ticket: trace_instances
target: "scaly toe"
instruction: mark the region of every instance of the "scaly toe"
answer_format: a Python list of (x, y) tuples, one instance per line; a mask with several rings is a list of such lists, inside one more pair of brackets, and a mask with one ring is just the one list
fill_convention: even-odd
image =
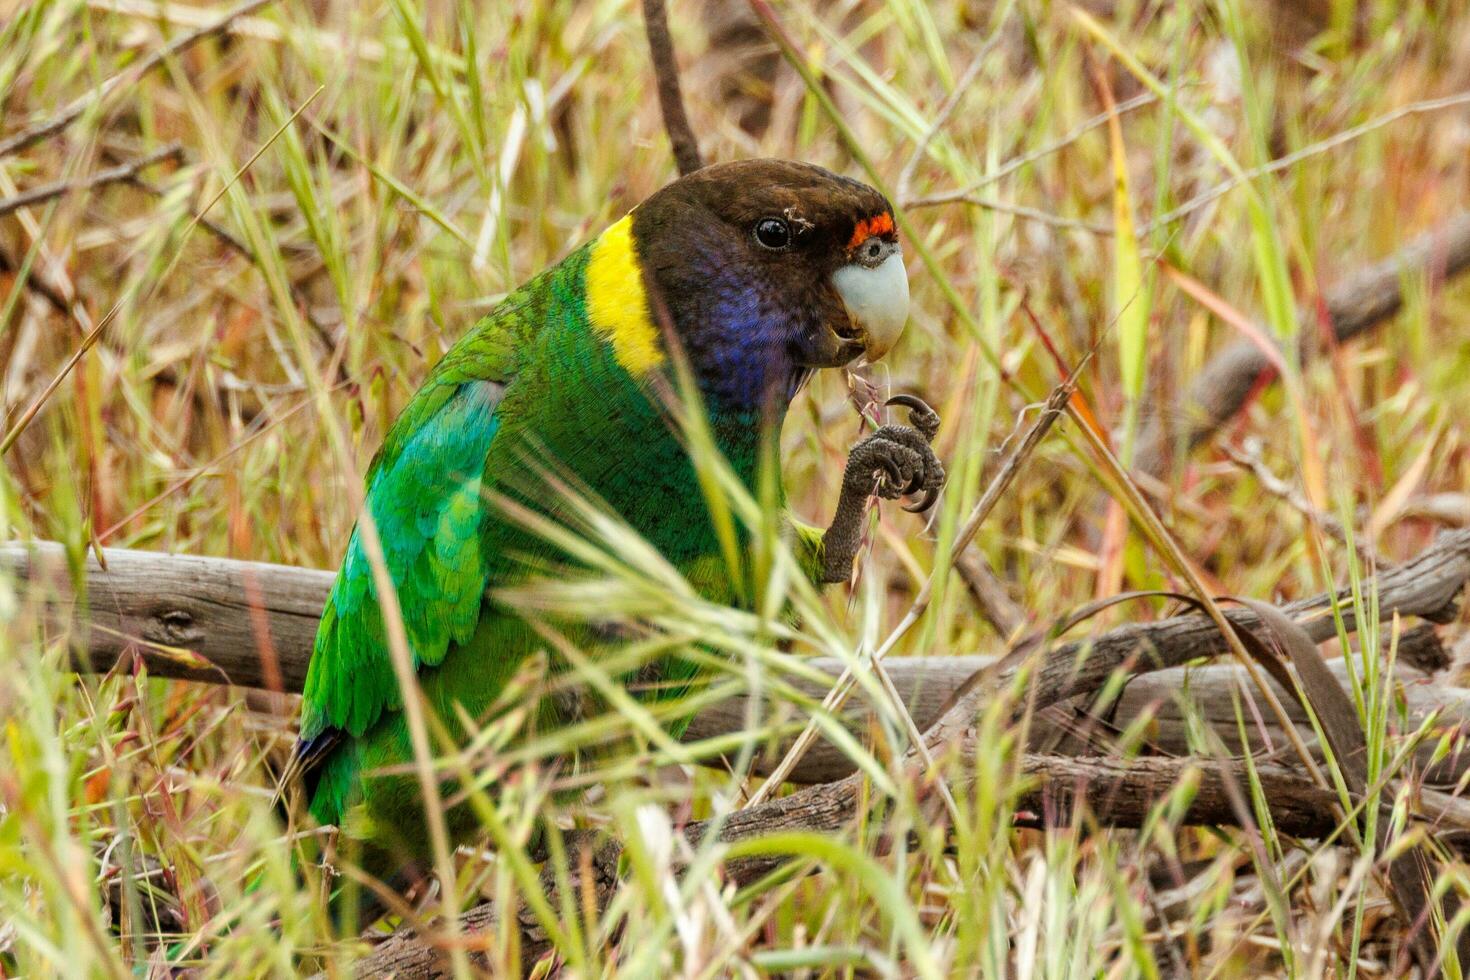
[(897, 394), (885, 400), (885, 406), (900, 406), (910, 410), (910, 419), (912, 426), (922, 434), (927, 442), (931, 442), (937, 433), (940, 423), (940, 416), (925, 402), (916, 396), (908, 394)]

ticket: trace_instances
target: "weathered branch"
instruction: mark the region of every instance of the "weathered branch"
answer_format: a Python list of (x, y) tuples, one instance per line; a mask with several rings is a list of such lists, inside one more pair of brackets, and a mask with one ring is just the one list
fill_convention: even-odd
[[(1243, 794), (1248, 781), (1242, 763), (1152, 758), (1128, 760), (1027, 755), (1020, 761), (1020, 772), (1029, 787), (1015, 802), (1017, 809), (1047, 815), (1048, 823), (1066, 822), (1075, 810), (1086, 810), (1101, 824), (1118, 827), (1140, 827), (1156, 805), (1187, 779), (1195, 781), (1195, 792), (1182, 817), (1181, 824), (1236, 826), (1240, 819), (1231, 802), (1231, 782)], [(737, 842), (792, 829), (837, 833), (848, 829), (856, 813), (851, 780), (819, 786), (729, 815), (721, 829), (721, 841)], [(1337, 828), (1332, 809), (1337, 798), (1296, 773), (1274, 764), (1256, 766), (1265, 798), (1271, 799), (1273, 817), (1280, 832), (1305, 837), (1323, 837)], [(408, 929), (395, 933), (357, 964), (356, 976), (363, 980), (391, 977), (408, 980), (449, 976), (447, 963), (436, 937)], [(738, 883), (750, 883), (779, 866), (783, 859), (776, 856), (726, 861), (725, 876)], [(528, 971), (551, 947), (543, 932), (532, 923), (519, 922), (523, 970)], [(489, 901), (468, 911), (460, 920), (465, 934), (496, 935), (500, 911)], [(697, 845), (710, 825), (703, 821), (686, 825), (683, 835)], [(471, 961), (483, 969), (490, 965), (478, 955)], [(955, 766), (957, 774), (973, 773), (973, 767)], [(966, 792), (965, 783), (954, 783), (955, 792)], [(972, 742), (959, 751), (974, 751)]]
[[(106, 669), (134, 649), (160, 675), (299, 689), (330, 573), (260, 564), (107, 550), (105, 571), (89, 556), (85, 570), (91, 609), (91, 627), (76, 619), (59, 545), (40, 545), (33, 554), (19, 545), (0, 546), (0, 570), (14, 573), (39, 591), (48, 620), (73, 628), (92, 669)], [(1017, 805), (1055, 817), (1082, 802), (1100, 823), (1135, 827), (1155, 801), (1190, 770), (1201, 782), (1184, 822), (1229, 825), (1239, 821), (1227, 787), (1242, 776), (1234, 762), (1151, 758), (1132, 760), (1030, 754), (1020, 764), (1036, 782)], [(1039, 715), (1069, 700), (1094, 696), (1114, 673), (1144, 675), (1224, 652), (1216, 630), (1205, 617), (1192, 615), (1115, 629), (1090, 640), (1064, 644), (1035, 658), (1026, 702)], [(1364, 591), (1377, 596), (1382, 618), (1415, 617), (1442, 623), (1456, 614), (1456, 598), (1470, 574), (1470, 529), (1444, 534), (1425, 552), (1380, 574)], [(977, 705), (1011, 683), (1023, 664), (1004, 658), (936, 707), (933, 696), (954, 690), (955, 674), (940, 687), (913, 674), (905, 678), (930, 750), (936, 757), (963, 760), (975, 755), (979, 734), (973, 723)], [(842, 830), (859, 816), (865, 797), (857, 774), (732, 814), (724, 826), (721, 839), (737, 840), (782, 829)], [(1315, 837), (1332, 829), (1333, 798), (1293, 771), (1268, 765), (1262, 768), (1277, 827), (1288, 833)], [(363, 965), (366, 976), (380, 975), (380, 962), (400, 976), (434, 976), (440, 954), (431, 941), (410, 933), (392, 938)], [(1312, 638), (1321, 642), (1337, 634), (1326, 595), (1286, 607)], [(727, 872), (741, 881), (768, 870), (777, 859), (730, 865)], [(494, 920), (495, 910), (484, 905), (468, 914), (467, 927)], [(907, 775), (921, 785), (922, 767), (911, 753), (903, 764)], [(1254, 626), (1254, 612), (1232, 607), (1229, 619)], [(526, 950), (544, 948), (533, 927), (522, 935)], [(1357, 628), (1349, 604), (1340, 610), (1347, 629)], [(180, 650), (189, 646), (211, 658), (210, 665)], [(959, 764), (953, 768), (959, 781), (974, 768)], [(686, 828), (696, 841), (703, 824)]]
[(122, 657), (137, 653), (150, 672), (158, 676), (297, 692), (302, 689), (320, 614), (334, 577), (331, 572), (263, 563), (105, 548), (106, 570), (89, 554), (85, 568), (85, 605), (72, 591), (65, 553), (59, 544), (44, 542), (29, 546), (0, 544), (0, 572), (29, 583), (43, 606), (49, 625), (71, 628), (76, 669), (106, 673)]
[[(1114, 702), (1094, 706), (1086, 695), (1039, 713), (1028, 728), (1028, 750), (1077, 757), (1107, 754), (1118, 741), (1112, 736), (1145, 721), (1145, 746), (1162, 755), (1188, 756), (1198, 747), (1190, 742), (1188, 719), (1193, 716), (1232, 752), (1242, 751), (1232, 694), (1251, 685), (1239, 665), (1224, 663), (1158, 671), (1132, 677)], [(1408, 731), (1436, 713), (1440, 731), (1458, 727), (1470, 734), (1470, 690), (1445, 686), (1418, 664), (1440, 662), (1447, 655), (1433, 626), (1423, 625), (1399, 637), (1396, 677), (1405, 706)], [(937, 721), (952, 692), (978, 671), (995, 665), (997, 658), (981, 656), (921, 656), (884, 661), (887, 670), (914, 721), (921, 731)], [(851, 758), (831, 742), (817, 741), (792, 771), (790, 781), (804, 786), (844, 778), (855, 769)], [(686, 742), (742, 731), (749, 717), (746, 696), (737, 695), (702, 709), (685, 732)], [(1251, 752), (1276, 751), (1288, 743), (1276, 719), (1268, 713), (1246, 732)], [(861, 738), (874, 732), (879, 711), (862, 696), (852, 699), (842, 717), (847, 728)], [(1432, 768), (1433, 782), (1447, 785), (1470, 768), (1470, 759), (1455, 754)], [(768, 752), (754, 760), (753, 771), (766, 776), (771, 760), (782, 757), (793, 738), (774, 739)], [(1274, 681), (1268, 680), (1293, 721), (1310, 732), (1306, 712)], [(769, 721), (789, 720), (794, 730), (804, 718), (789, 704), (776, 704), (766, 710)], [(827, 693), (818, 681), (792, 678), (792, 685), (815, 699)], [(839, 661), (820, 657), (810, 665), (833, 677), (841, 671)], [(1349, 688), (1345, 661), (1331, 660), (1331, 667), (1345, 689)], [(1417, 755), (1421, 766), (1429, 766), (1437, 740), (1430, 740)], [(1389, 638), (1384, 636), (1382, 650), (1387, 651)]]
[[(73, 593), (62, 547), (49, 542), (32, 546), (0, 545), (0, 572), (28, 582), (49, 630), (70, 630), (77, 670), (107, 672), (122, 658), (137, 656), (153, 675), (298, 693), (303, 685), (320, 612), (334, 576), (330, 572), (261, 563), (104, 548), (106, 571), (90, 556), (85, 567), (86, 613)], [(1165, 753), (1188, 751), (1181, 708), (1170, 695), (1185, 688), (1186, 675), (1177, 665), (1224, 652), (1215, 631), (1202, 617), (1184, 616), (1147, 624), (1125, 626), (1088, 641), (1063, 645), (1038, 675), (1047, 705), (1082, 696), (1070, 713), (1087, 709), (1086, 697), (1131, 656), (1151, 657), (1174, 668), (1133, 679), (1106, 717), (1122, 729), (1148, 711), (1154, 716), (1150, 743)], [(1438, 619), (1462, 576), (1470, 574), (1470, 532), (1456, 532), (1416, 559), (1380, 577), (1383, 609)], [(935, 722), (953, 691), (996, 659), (982, 656), (897, 657), (887, 669), (920, 729)], [(1419, 670), (1400, 671), (1412, 719), (1443, 708), (1448, 722), (1470, 719), (1469, 692), (1416, 683), (1443, 653), (1432, 629), (1408, 630), (1400, 640), (1399, 661)], [(1232, 747), (1236, 745), (1230, 696), (1234, 667), (1196, 669), (1187, 676), (1192, 701)], [(685, 738), (695, 740), (740, 730), (747, 719), (743, 696), (705, 707), (692, 721)], [(819, 741), (792, 774), (792, 781), (805, 784), (828, 781), (851, 773), (851, 761), (835, 746)], [(1096, 750), (1074, 736), (1075, 722), (1042, 714), (1034, 726), (1032, 746), (1080, 755)], [(874, 706), (858, 697), (845, 715), (848, 726), (861, 735), (873, 727)], [(1068, 677), (1086, 642), (1091, 643), (1087, 674)], [(818, 681), (792, 679), (795, 687), (816, 698), (826, 693)], [(843, 667), (836, 660), (818, 659), (812, 666), (835, 677)], [(1331, 635), (1331, 620), (1318, 618), (1311, 628), (1319, 640)], [(1282, 733), (1269, 723), (1260, 738), (1275, 745)], [(1324, 609), (1320, 599), (1293, 607), (1299, 612)], [(1231, 617), (1252, 618), (1245, 610), (1231, 610)]]
[[(1422, 269), (1439, 278), (1450, 279), (1470, 268), (1470, 213), (1461, 213), (1420, 236), (1389, 257), (1355, 272), (1329, 290), (1324, 297), (1327, 316), (1336, 342), (1344, 342), (1374, 328), (1395, 315), (1403, 306), (1403, 275), (1409, 271)], [(1213, 357), (1180, 400), (1153, 417), (1140, 435), (1135, 458), (1138, 469), (1156, 476), (1163, 472), (1174, 450), (1190, 451), (1207, 440), (1242, 408), (1257, 383), (1271, 368), (1265, 355), (1252, 341), (1242, 340), (1223, 349)], [(1316, 308), (1306, 307), (1297, 314), (1303, 326), (1303, 359), (1319, 350)]]
[[(137, 656), (153, 675), (298, 693), (303, 685), (321, 610), (333, 579), (331, 572), (253, 562), (105, 548), (106, 570), (90, 555), (84, 569), (86, 609), (74, 593), (62, 546), (45, 543), (0, 545), (0, 571), (27, 583), (49, 629), (70, 631), (77, 670), (109, 672), (121, 658)], [(1146, 658), (1160, 671), (1225, 651), (1211, 623), (1194, 615), (1120, 627), (1095, 638), (1062, 645), (1040, 667), (1036, 678), (1040, 708), (1095, 691), (1132, 657)], [(1449, 532), (1423, 554), (1378, 576), (1377, 587), (1385, 621), (1391, 611), (1443, 622), (1453, 613), (1453, 598), (1470, 573), (1470, 531)], [(946, 699), (991, 657), (898, 657), (888, 669), (921, 729), (936, 720)], [(705, 709), (691, 724), (691, 739), (737, 730), (746, 715), (743, 701), (737, 698)], [(1120, 702), (1118, 720), (1135, 716), (1143, 704), (1179, 687), (1180, 674), (1132, 682)], [(1288, 607), (1319, 641), (1334, 635), (1324, 596)], [(827, 780), (843, 763), (841, 754), (827, 747), (802, 768), (799, 781)], [(1437, 640), (1429, 633), (1411, 632), (1403, 639), (1400, 660), (1414, 664), (1437, 653)], [(850, 718), (854, 729), (866, 730), (872, 708), (859, 702)], [(1226, 615), (1243, 623), (1253, 623), (1254, 615), (1234, 608)], [(817, 683), (797, 681), (810, 694), (822, 694)], [(1435, 698), (1431, 694), (1413, 706), (1427, 712)], [(1207, 685), (1210, 690), (1227, 690), (1222, 675)], [(818, 668), (836, 674), (841, 665), (819, 661)], [(1458, 697), (1447, 694), (1441, 703), (1458, 706)]]
[[(1213, 622), (1200, 614), (1111, 631), (1094, 640), (1062, 645), (1044, 656), (1031, 672), (1026, 701), (1027, 707), (1038, 714), (1066, 700), (1099, 692), (1116, 672), (1128, 676), (1182, 666), (1192, 661), (1225, 651)], [(1364, 586), (1364, 595), (1376, 595), (1382, 621), (1415, 616), (1434, 622), (1446, 622), (1457, 613), (1457, 599), (1470, 575), (1470, 531), (1458, 531), (1442, 535), (1434, 545), (1413, 559), (1385, 571)], [(1030, 666), (1007, 656), (990, 674), (980, 676), (957, 691), (951, 707), (925, 731), (925, 745), (936, 758), (949, 751), (964, 757), (976, 738), (974, 719), (987, 701), (1013, 682), (1017, 674)], [(1358, 628), (1349, 589), (1341, 589), (1333, 596), (1324, 595), (1291, 604), (1282, 610), (1315, 642), (1325, 641), (1338, 633), (1332, 609), (1334, 598), (1343, 627), (1350, 632)], [(1248, 608), (1235, 607), (1224, 613), (1234, 627), (1257, 633), (1261, 627), (1258, 616)], [(845, 787), (855, 813), (861, 789), (854, 776), (837, 783), (798, 792)], [(916, 779), (924, 772), (912, 751), (905, 761), (908, 772)]]
[(689, 123), (680, 86), (677, 63), (668, 26), (664, 0), (643, 0), (643, 10), (652, 63), (657, 83), (657, 92), (662, 116), (680, 176), (699, 170), (703, 165), (696, 138)]
[(1002, 638), (1009, 640), (1017, 635), (1026, 621), (1025, 613), (1010, 596), (1005, 584), (993, 570), (983, 555), (977, 549), (968, 549), (954, 556), (954, 567), (970, 592), (981, 614)]

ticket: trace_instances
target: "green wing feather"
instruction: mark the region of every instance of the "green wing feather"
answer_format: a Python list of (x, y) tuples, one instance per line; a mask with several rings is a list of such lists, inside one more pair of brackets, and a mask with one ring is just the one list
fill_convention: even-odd
[[(485, 510), (479, 497), (486, 459), (501, 421), (497, 408), (545, 320), (566, 303), (564, 294), (580, 277), (585, 247), (513, 292), (445, 354), (392, 426), (368, 470), (366, 501), (383, 546), (386, 568), (396, 588), (415, 665), (440, 663), (451, 643), (463, 643), (474, 630), (487, 576), (487, 559), (481, 552), (480, 533)], [(302, 739), (307, 740), (331, 726), (358, 737), (384, 712), (402, 704), (391, 664), (374, 577), (358, 528), (354, 528), (342, 565), (323, 614), (304, 691)]]
[[(429, 385), (414, 399), (370, 469), (366, 501), (382, 545), (384, 563), (397, 593), (414, 666), (440, 664), (451, 643), (465, 643), (475, 629), (488, 572), (478, 539), (482, 512), (480, 491), (484, 460), (500, 424), (495, 411), (503, 393), (503, 384), (487, 379), (457, 382), (451, 379)], [(302, 739), (310, 739), (331, 727), (359, 737), (386, 711), (400, 707), (401, 697), (392, 666), (378, 588), (359, 525), (353, 532), (338, 576), (325, 607), (304, 692)]]
[[(490, 572), (482, 534), (486, 513), (481, 497), (487, 455), (502, 424), (500, 405), (534, 333), (547, 314), (551, 296), (566, 289), (556, 268), (515, 291), (444, 356), (395, 422), (368, 470), (366, 502), (383, 549), (384, 564), (396, 591), (414, 667), (439, 665), (453, 647), (465, 645), (475, 633)], [(301, 730), (290, 776), (302, 777), (315, 814), (326, 822), (337, 822), (352, 790), (352, 766), (336, 765), (319, 793), (316, 782), (335, 753), (360, 738), (386, 714), (401, 708), (401, 695), (393, 668), (378, 589), (359, 526), (355, 527), (319, 627), (304, 690)]]

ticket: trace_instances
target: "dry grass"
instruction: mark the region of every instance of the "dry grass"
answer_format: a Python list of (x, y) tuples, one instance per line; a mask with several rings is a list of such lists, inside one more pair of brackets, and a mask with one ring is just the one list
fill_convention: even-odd
[[(269, 3), (135, 78), (129, 66), (227, 9), (129, 0), (52, 0), (10, 10), (0, 26), (0, 134), (17, 135), (83, 98), (81, 116), (61, 131), (0, 160), (0, 199), (59, 181), (79, 186), (0, 217), (0, 431), (9, 432), (39, 403), (0, 470), (0, 535), (187, 552), (327, 567), (339, 560), (366, 461), (428, 367), (485, 309), (672, 177), (635, 3)], [(1126, 458), (1145, 405), (1166, 403), (1235, 332), (1163, 271), (1176, 268), (1289, 344), (1322, 325), (1292, 308), (1455, 209), (1470, 195), (1470, 118), (1463, 103), (1402, 116), (1231, 190), (1167, 224), (1154, 220), (1232, 177), (1413, 103), (1470, 89), (1470, 20), (1455, 3), (1336, 2), (1303, 34), (1288, 3), (1089, 3), (1094, 21), (1062, 3), (797, 2), (776, 13), (844, 125), (795, 71), (776, 71), (764, 129), (748, 132), (715, 78), (728, 52), (707, 50), (694, 3), (671, 10), (691, 114), (706, 157), (791, 156), (862, 176), (864, 159), (903, 202), (963, 191), (973, 200), (908, 209), (914, 312), (905, 341), (875, 379), (929, 399), (946, 419), (938, 444), (952, 479), (931, 526), (885, 508), (857, 593), (797, 598), (813, 630), (798, 650), (870, 649), (901, 619), (977, 499), (1021, 413), (1094, 349), (1081, 389)], [(931, 832), (881, 857), (867, 847), (878, 828), (793, 845), (830, 873), (725, 890), (709, 869), (674, 885), (665, 825), (739, 802), (727, 773), (691, 766), (645, 731), (643, 753), (600, 771), (595, 796), (577, 805), (545, 803), (536, 779), (486, 804), (515, 837), (541, 805), (611, 828), (629, 843), (633, 873), (617, 905), (589, 929), (569, 923), (564, 955), (578, 974), (1151, 976), (1183, 969), (1216, 976), (1388, 972), (1399, 928), (1359, 847), (1303, 848), (1269, 831), (1257, 858), (1238, 833), (1175, 829), (1165, 814), (1149, 831), (1092, 833), (1086, 819), (1044, 833), (1012, 829), (1012, 736), (996, 730), (949, 844)], [(78, 679), (62, 670), (64, 641), (40, 636), (24, 602), (0, 581), (0, 721), (0, 975), (124, 976), (168, 961), (222, 976), (283, 974), (346, 961), (271, 809), (268, 759), (290, 739), (285, 723), (240, 692), (132, 678)], [(1423, 547), (1432, 525), (1398, 516), (1416, 495), (1466, 487), (1470, 292), (1414, 276), (1405, 310), (1380, 333), (1343, 347), (1261, 394), (1222, 439), (1260, 438), (1266, 463), (1317, 508), (1377, 532), (1376, 552), (1392, 559)], [(1037, 624), (1120, 588), (1178, 587), (1144, 534), (1132, 532), (1075, 432), (1044, 443), (982, 529), (977, 545)], [(1164, 516), (1183, 550), (1222, 592), (1297, 597), (1349, 576), (1349, 546), (1313, 537), (1298, 508), (1209, 446), (1171, 474)], [(786, 430), (785, 477), (798, 512), (826, 516), (846, 451), (861, 429), (833, 373), (803, 394)], [(974, 652), (999, 646), (958, 576), (940, 575), (927, 614), (893, 652)], [(745, 666), (773, 662), (768, 623), (684, 601), (671, 591), (663, 625), (720, 639)], [(527, 887), (508, 860), (465, 861), (460, 887), (508, 901)], [(607, 603), (636, 608), (653, 560), (607, 570)], [(94, 183), (91, 177), (177, 143), (182, 152), (131, 179)], [(891, 787), (897, 828), (923, 826), (909, 788)], [(874, 795), (881, 792), (896, 729), (876, 733)], [(1392, 711), (1364, 708), (1371, 741), (1386, 753)], [(96, 340), (44, 402), (39, 398), (90, 336)], [(1110, 99), (1126, 108), (1112, 128), (1096, 118)], [(509, 970), (517, 951), (498, 943), (491, 960)], [(1156, 79), (1166, 96), (1130, 105)]]

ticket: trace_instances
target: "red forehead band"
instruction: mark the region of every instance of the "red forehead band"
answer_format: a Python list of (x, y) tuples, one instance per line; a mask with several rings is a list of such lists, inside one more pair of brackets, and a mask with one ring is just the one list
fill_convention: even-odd
[(855, 248), (874, 235), (891, 234), (894, 230), (894, 223), (891, 215), (885, 212), (876, 216), (860, 220), (857, 224), (847, 247), (850, 250)]

